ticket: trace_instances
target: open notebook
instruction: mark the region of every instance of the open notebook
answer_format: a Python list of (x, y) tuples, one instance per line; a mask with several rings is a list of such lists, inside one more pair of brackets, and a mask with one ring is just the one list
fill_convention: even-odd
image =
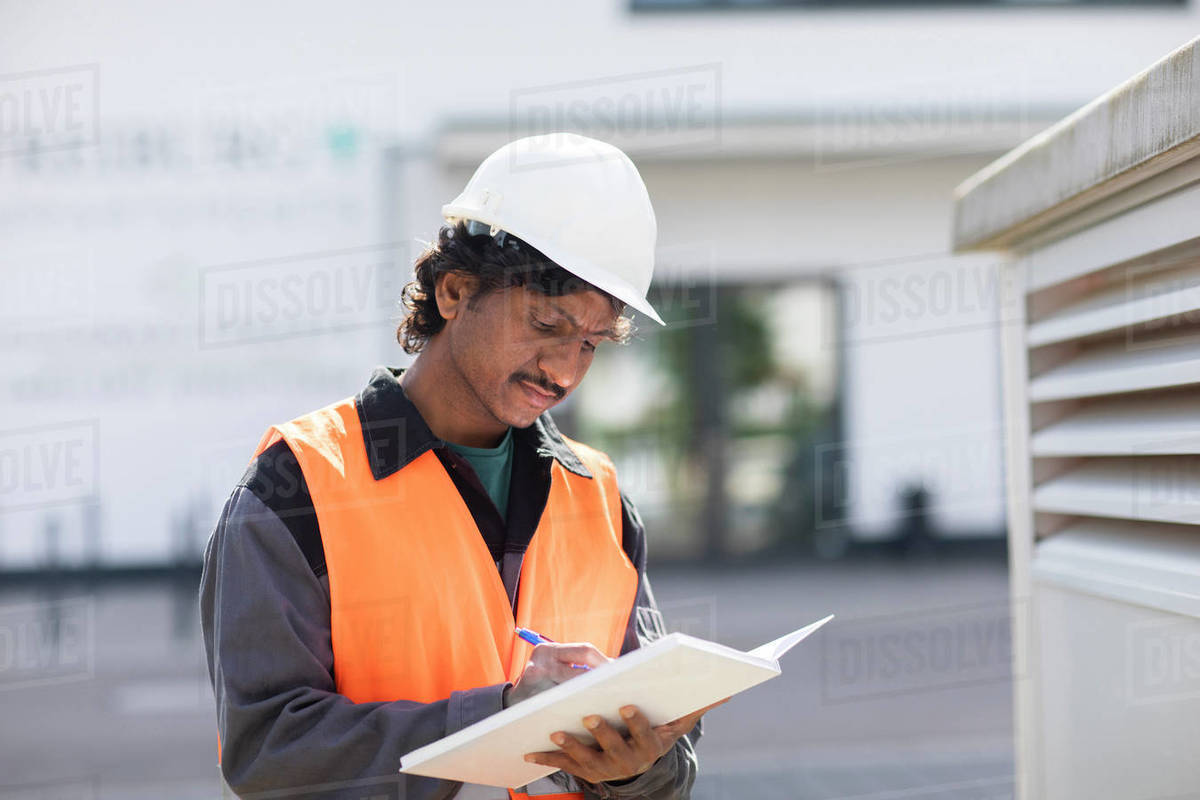
[(663, 724), (780, 675), (779, 657), (831, 619), (833, 614), (747, 652), (680, 633), (673, 633), (553, 687), (444, 738), (406, 754), (401, 758), (401, 772), (500, 787), (519, 787), (555, 772), (555, 768), (523, 761), (524, 753), (557, 749), (548, 736), (556, 730), (567, 731), (590, 745), (596, 741), (582, 725), (582, 717), (598, 713), (623, 734), (627, 732), (617, 710), (628, 703), (639, 707), (654, 726)]

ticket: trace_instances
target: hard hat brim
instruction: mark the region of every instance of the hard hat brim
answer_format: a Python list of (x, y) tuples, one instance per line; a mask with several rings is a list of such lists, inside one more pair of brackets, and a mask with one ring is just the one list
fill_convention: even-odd
[(441, 210), (444, 217), (449, 223), (456, 219), (475, 220), (488, 225), (497, 225), (510, 234), (517, 237), (539, 251), (556, 264), (602, 291), (622, 301), (627, 305), (662, 326), (667, 324), (637, 289), (608, 272), (577, 257), (572, 258), (568, 254), (559, 252), (553, 242), (539, 241), (539, 237), (525, 235), (520, 231), (505, 226), (474, 209), (457, 206), (452, 203), (443, 206)]

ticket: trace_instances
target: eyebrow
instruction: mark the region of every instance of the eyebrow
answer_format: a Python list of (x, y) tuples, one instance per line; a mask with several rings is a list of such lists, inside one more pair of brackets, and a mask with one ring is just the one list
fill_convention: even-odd
[[(551, 308), (558, 313), (567, 319), (568, 322), (576, 328), (582, 327), (575, 318), (559, 305), (551, 303)], [(596, 337), (603, 337), (613, 339), (617, 338), (613, 326), (604, 330), (592, 332), (590, 335)]]

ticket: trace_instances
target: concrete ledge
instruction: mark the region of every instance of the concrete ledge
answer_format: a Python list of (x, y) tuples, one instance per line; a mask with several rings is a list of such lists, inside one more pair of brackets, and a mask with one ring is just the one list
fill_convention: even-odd
[[(620, 147), (638, 163), (662, 161), (709, 161), (794, 158), (812, 160), (815, 171), (863, 167), (917, 159), (961, 155), (991, 156), (1006, 152), (1061, 117), (1065, 108), (956, 109), (951, 117), (946, 110), (919, 107), (867, 108), (843, 107), (789, 115), (746, 115), (723, 112), (710, 129), (682, 127), (674, 133), (655, 128), (628, 132), (579, 129)], [(516, 127), (504, 118), (450, 118), (435, 131), (433, 140), (437, 162), (446, 167), (472, 169), (490, 153), (511, 139), (545, 130)]]
[(953, 246), (956, 251), (1005, 248), (1069, 215), (1200, 154), (1200, 36), (1126, 82), (1043, 131), (963, 182), (955, 191)]

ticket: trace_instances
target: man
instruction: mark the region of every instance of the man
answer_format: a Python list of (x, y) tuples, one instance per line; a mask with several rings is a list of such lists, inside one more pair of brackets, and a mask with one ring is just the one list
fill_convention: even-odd
[[(583, 719), (597, 745), (558, 735), (527, 759), (559, 770), (518, 792), (398, 774), (400, 757), (579, 673), (577, 664), (596, 666), (665, 633), (645, 572), (646, 548), (642, 524), (606, 455), (559, 434), (547, 410), (579, 386), (601, 341), (627, 341), (626, 303), (663, 324), (644, 297), (652, 275), (656, 225), (648, 194), (631, 160), (613, 146), (578, 135), (558, 133), (518, 140), (489, 155), (458, 198), (442, 208), (449, 223), (419, 260), (403, 298), (408, 314), (396, 333), (407, 352), (419, 354), (409, 369), (378, 368), (361, 393), (269, 429), (222, 513), (206, 551), (200, 599), (206, 651), (217, 702), (221, 772), (229, 788), (240, 796), (305, 797), (503, 798), (528, 796), (686, 798), (696, 776), (701, 711), (654, 728), (635, 706), (622, 708), (627, 736), (596, 714)], [(516, 635), (515, 626), (530, 628), (555, 641), (532, 646)]]

